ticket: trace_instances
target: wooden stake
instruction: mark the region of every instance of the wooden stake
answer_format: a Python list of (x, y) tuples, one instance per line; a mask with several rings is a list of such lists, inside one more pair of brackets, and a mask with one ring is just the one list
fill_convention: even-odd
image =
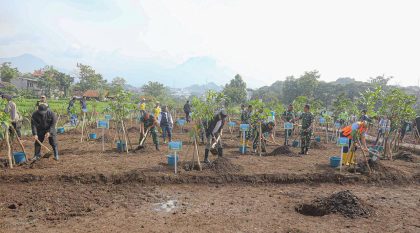
[(123, 131), (123, 135), (125, 140), (126, 148), (126, 152), (128, 156), (128, 151), (127, 140), (128, 142), (127, 137), (124, 125), (123, 120), (121, 120), (122, 129)]
[(259, 122), (259, 144), (258, 148), (259, 152), (259, 156), (262, 156), (262, 150), (261, 145), (262, 147), (261, 143), (262, 145), (262, 128), (261, 124), (263, 123)]
[(9, 138), (9, 131), (7, 128), (5, 131), (5, 136), (7, 147), (7, 152), (9, 163), (9, 167), (12, 168), (13, 168), (13, 160), (11, 154), (11, 148)]
[(199, 170), (202, 171), (202, 167), (200, 162), (198, 148), (196, 135), (194, 135), (194, 145), (195, 153), (197, 157), (197, 162), (199, 166)]
[(16, 136), (16, 138), (25, 156), (25, 160), (27, 161), (27, 157), (25, 149), (22, 142), (19, 137), (14, 127), (13, 126), (9, 126), (11, 127), (13, 131)]
[(86, 114), (84, 111), (83, 116), (82, 125), (81, 140), (79, 141), (83, 142), (84, 131), (85, 119)]
[[(129, 146), (130, 144), (130, 149), (133, 150), (133, 147), (131, 141), (129, 137), (129, 133), (127, 130), (125, 133), (128, 140)], [(123, 128), (125, 128), (125, 124), (123, 120), (122, 122), (123, 126)]]

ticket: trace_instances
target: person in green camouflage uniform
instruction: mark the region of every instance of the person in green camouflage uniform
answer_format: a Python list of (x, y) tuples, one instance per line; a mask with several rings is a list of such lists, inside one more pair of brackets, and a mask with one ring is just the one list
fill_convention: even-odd
[[(140, 133), (143, 133), (143, 136), (146, 132), (148, 128), (149, 130), (149, 134), (153, 135), (152, 136), (153, 142), (157, 150), (159, 151), (159, 141), (157, 133), (157, 129), (156, 127), (158, 124), (158, 122), (155, 117), (151, 114), (147, 112), (140, 118), (140, 122), (143, 123), (144, 127), (142, 132)], [(139, 145), (142, 139), (141, 135), (140, 134), (139, 143)], [(140, 145), (138, 146), (143, 146), (141, 145)]]
[[(293, 111), (293, 106), (291, 103), (288, 107), (288, 110), (284, 112), (282, 116), (282, 120), (286, 123), (287, 122), (293, 123), (295, 119), (295, 113)], [(292, 134), (293, 129), (285, 129), (285, 140), (284, 145), (288, 145), (288, 141), (290, 138)]]
[[(266, 144), (267, 140), (266, 139), (271, 136), (272, 136), (272, 132), (274, 128), (275, 125), (274, 122), (269, 122), (265, 123), (262, 123), (261, 126), (261, 131), (263, 136), (261, 140), (261, 152), (265, 153), (266, 151)], [(255, 130), (256, 136), (253, 142), (253, 151), (256, 152), (257, 147), (259, 143), (260, 138), (259, 135), (259, 130), (257, 129)], [(272, 137), (271, 139), (273, 140), (274, 138)]]
[(302, 120), (301, 139), (301, 150), (300, 154), (308, 154), (308, 150), (310, 145), (310, 141), (312, 134), (312, 127), (314, 119), (313, 115), (310, 111), (310, 105), (306, 104), (304, 108), (304, 113), (298, 118)]

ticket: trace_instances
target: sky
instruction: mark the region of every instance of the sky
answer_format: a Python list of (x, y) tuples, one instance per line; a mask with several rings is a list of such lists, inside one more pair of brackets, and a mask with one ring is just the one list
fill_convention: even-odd
[[(319, 70), (322, 80), (332, 81), (340, 77), (349, 77), (364, 81), (379, 75), (393, 76), (391, 84), (406, 85), (418, 85), (420, 78), (419, 60), (420, 52), (420, 1), (412, 0), (389, 1), (385, 0), (354, 0), (350, 1), (334, 0), (293, 0), (287, 1), (273, 0), (85, 0), (0, 0), (0, 57), (8, 57), (28, 53), (38, 56), (50, 64), (72, 70), (78, 61), (92, 65), (99, 71), (103, 69), (116, 69), (126, 61), (136, 60), (156, 68), (177, 66), (194, 57), (207, 57), (215, 60), (221, 66), (241, 75), (252, 87), (267, 85), (291, 75), (298, 77), (306, 71)], [(217, 83), (229, 81), (225, 78)]]

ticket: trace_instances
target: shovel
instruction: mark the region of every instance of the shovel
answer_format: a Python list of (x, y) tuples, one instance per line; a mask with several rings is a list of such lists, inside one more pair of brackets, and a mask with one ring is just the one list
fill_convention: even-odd
[(45, 148), (48, 152), (46, 154), (45, 153), (43, 157), (45, 158), (49, 158), (52, 154), (51, 150), (41, 142), (37, 139), (35, 139), (37, 143), (38, 142), (41, 146), (41, 147)]
[(148, 128), (144, 134), (137, 148), (136, 149), (136, 150), (143, 149), (144, 147), (144, 143), (148, 135), (150, 129)]

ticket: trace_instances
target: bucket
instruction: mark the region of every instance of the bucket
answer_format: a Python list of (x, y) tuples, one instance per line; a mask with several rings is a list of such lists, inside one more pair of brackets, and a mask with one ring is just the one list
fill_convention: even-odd
[(97, 139), (97, 137), (96, 133), (90, 133), (89, 136), (90, 139)]
[(245, 154), (247, 151), (247, 147), (245, 146), (241, 146), (240, 145), (239, 150), (241, 154)]
[(299, 147), (299, 143), (300, 145), (299, 141), (295, 140), (292, 142), (292, 147)]
[(14, 152), (13, 155), (14, 159), (16, 164), (20, 164), (21, 163), (26, 162), (25, 155), (25, 153), (23, 152)]
[[(174, 166), (175, 164), (175, 156), (173, 155), (167, 155), (167, 161), (169, 166)], [(177, 154), (176, 159), (176, 161), (179, 162), (179, 157)]]
[(126, 151), (126, 145), (125, 141), (117, 141), (117, 150), (120, 152)]
[(62, 134), (66, 131), (65, 130), (64, 127), (60, 127), (58, 128), (57, 129), (57, 133)]
[(321, 142), (321, 137), (320, 136), (316, 136), (315, 139), (316, 142)]
[(331, 157), (330, 158), (330, 166), (333, 168), (339, 167), (340, 165), (340, 159), (341, 161), (340, 157), (333, 156)]

